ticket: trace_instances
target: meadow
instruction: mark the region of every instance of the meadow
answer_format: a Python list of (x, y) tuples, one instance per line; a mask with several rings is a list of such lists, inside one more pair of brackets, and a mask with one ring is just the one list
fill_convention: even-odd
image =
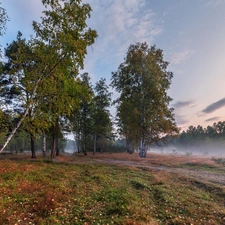
[[(190, 156), (178, 156), (154, 154), (148, 154), (147, 159), (140, 159), (137, 154), (130, 155), (123, 153), (107, 154), (100, 154), (84, 156), (80, 155), (62, 155), (53, 161), (47, 158), (43, 159), (40, 155), (37, 160), (31, 160), (29, 155), (22, 154), (14, 155), (0, 155), (0, 224), (32, 224), (43, 225), (47, 224), (96, 225), (119, 224), (153, 225), (176, 224), (184, 225), (205, 224), (212, 225), (225, 224), (225, 185), (198, 177), (189, 176), (188, 171), (195, 171), (209, 172), (219, 176), (225, 176), (225, 166), (207, 158), (198, 158)], [(182, 170), (188, 172), (183, 174)]]

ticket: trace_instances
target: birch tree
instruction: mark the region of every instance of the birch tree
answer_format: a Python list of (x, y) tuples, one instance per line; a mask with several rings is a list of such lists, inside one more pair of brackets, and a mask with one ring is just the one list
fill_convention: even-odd
[(118, 98), (115, 102), (117, 106), (118, 125), (122, 134), (126, 139), (129, 151), (132, 152), (129, 148), (130, 142), (134, 145), (139, 145), (139, 153), (140, 157), (146, 157), (147, 150), (147, 146), (154, 141), (166, 134), (174, 132), (178, 132), (173, 114), (173, 109), (168, 107), (172, 99), (172, 98), (167, 95), (167, 91), (169, 88), (173, 77), (173, 73), (167, 69), (169, 63), (163, 60), (163, 54), (162, 50), (158, 49), (154, 46), (150, 47), (145, 43), (137, 43), (129, 46), (127, 54), (123, 63), (121, 63), (117, 71), (112, 73), (112, 80), (111, 84), (119, 94)]
[[(86, 21), (90, 16), (91, 8), (89, 4), (84, 4), (79, 0), (57, 0), (53, 1), (47, 0), (41, 0), (46, 9), (43, 13), (40, 23), (33, 21), (33, 28), (36, 35), (29, 40), (28, 40), (25, 45), (19, 45), (17, 53), (10, 58), (12, 67), (9, 73), (18, 84), (21, 87), (28, 93), (25, 98), (22, 98), (24, 110), (17, 125), (8, 137), (1, 149), (2, 152), (16, 131), (27, 116), (30, 111), (35, 116), (34, 109), (40, 109), (39, 105), (41, 97), (43, 101), (45, 95), (43, 86), (45, 83), (49, 84), (53, 79), (55, 83), (59, 80), (68, 87), (72, 76), (74, 81), (81, 68), (83, 68), (83, 64), (84, 58), (87, 53), (87, 47), (93, 44), (97, 35), (96, 31), (88, 28)], [(57, 115), (61, 113), (55, 109), (50, 116), (52, 124), (57, 121)], [(73, 109), (75, 101), (69, 103), (65, 113), (69, 114)], [(61, 101), (68, 102), (68, 95), (64, 95)], [(61, 96), (56, 93), (56, 98), (60, 99)], [(47, 112), (46, 110), (44, 115), (40, 110), (43, 118)], [(58, 100), (58, 105), (61, 110), (62, 108)], [(29, 51), (25, 48), (28, 46)], [(21, 94), (24, 96), (25, 91)], [(61, 88), (65, 88), (63, 84)]]

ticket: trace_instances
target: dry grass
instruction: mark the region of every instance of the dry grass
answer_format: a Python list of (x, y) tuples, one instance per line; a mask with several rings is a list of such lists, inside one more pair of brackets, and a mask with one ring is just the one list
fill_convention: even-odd
[(99, 224), (138, 225), (150, 225), (189, 224), (212, 225), (225, 224), (225, 191), (223, 187), (198, 180), (160, 170), (153, 170), (140, 166), (127, 167), (122, 164), (112, 165), (105, 163), (110, 160), (133, 162), (138, 165), (164, 165), (168, 166), (197, 165), (203, 166), (208, 165), (217, 167), (217, 164), (206, 157), (202, 157), (149, 154), (146, 159), (140, 159), (137, 154), (130, 155), (123, 153), (105, 153), (94, 155), (90, 154), (86, 157), (82, 155), (62, 155), (52, 162), (47, 158), (43, 160), (40, 155), (37, 160), (31, 160), (29, 155), (22, 155), (0, 156), (0, 192), (0, 224), (18, 225), (31, 224), (43, 225), (48, 224), (95, 225)]
[(138, 154), (138, 153), (131, 154), (123, 153), (99, 153), (93, 156), (90, 152), (86, 157), (85, 155), (76, 153), (71, 156), (65, 155), (59, 157), (59, 160), (67, 162), (86, 163), (97, 159), (105, 161), (109, 160), (128, 161), (141, 164), (152, 165), (162, 165), (173, 166), (185, 164), (200, 164), (198, 165), (206, 164), (216, 166), (218, 165), (213, 160), (212, 161), (210, 156), (191, 156), (181, 155), (165, 154), (149, 153), (146, 158), (140, 158)]

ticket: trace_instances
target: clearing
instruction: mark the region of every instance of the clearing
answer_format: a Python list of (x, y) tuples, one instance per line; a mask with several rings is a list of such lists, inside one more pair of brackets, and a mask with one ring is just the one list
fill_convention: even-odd
[(37, 160), (31, 160), (29, 154), (7, 155), (0, 155), (0, 224), (19, 225), (33, 224), (42, 225), (48, 224), (95, 225), (105, 225), (110, 224), (127, 225), (168, 225), (172, 224), (189, 225), (193, 224), (208, 225), (225, 224), (225, 165), (217, 163), (208, 156), (189, 156), (158, 154), (151, 153), (144, 159), (139, 158), (138, 154), (116, 153), (97, 153), (94, 157), (90, 152), (87, 157), (81, 154), (67, 155), (62, 155), (53, 160), (43, 159), (40, 155)]

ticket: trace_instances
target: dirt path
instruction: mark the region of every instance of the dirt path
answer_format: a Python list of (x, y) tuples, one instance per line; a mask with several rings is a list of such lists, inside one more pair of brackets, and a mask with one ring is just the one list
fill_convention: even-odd
[[(103, 154), (96, 154), (96, 156), (92, 156), (90, 153), (88, 156), (78, 155), (74, 155), (73, 157), (70, 155), (63, 157), (64, 156), (57, 158), (53, 161), (57, 162), (78, 163), (105, 163), (117, 165), (130, 166), (145, 170), (154, 171), (161, 171), (170, 173), (174, 173), (179, 175), (197, 179), (198, 180), (215, 184), (225, 187), (225, 167), (219, 165), (212, 161), (210, 157), (195, 156), (187, 157), (180, 155), (153, 154), (148, 154), (146, 159), (140, 159), (138, 154), (116, 153), (110, 154), (105, 153)], [(30, 159), (30, 155), (17, 155), (1, 156), (0, 159), (19, 160), (26, 160)]]
[(196, 179), (210, 182), (214, 184), (218, 184), (225, 187), (225, 173), (223, 174), (219, 174), (215, 172), (203, 170), (197, 170), (177, 168), (164, 168), (166, 171), (174, 173), (179, 173), (177, 174), (188, 176), (186, 177), (196, 178)]
[(171, 173), (175, 173), (184, 176), (197, 179), (202, 181), (206, 181), (214, 184), (218, 184), (225, 187), (225, 169), (221, 170), (212, 170), (212, 171), (201, 169), (184, 168), (170, 167), (163, 165), (149, 165), (142, 162), (137, 162), (121, 160), (109, 159), (96, 159), (95, 162), (102, 163), (106, 163), (118, 165), (122, 165), (136, 167), (142, 169), (146, 169), (158, 171), (162, 171)]

